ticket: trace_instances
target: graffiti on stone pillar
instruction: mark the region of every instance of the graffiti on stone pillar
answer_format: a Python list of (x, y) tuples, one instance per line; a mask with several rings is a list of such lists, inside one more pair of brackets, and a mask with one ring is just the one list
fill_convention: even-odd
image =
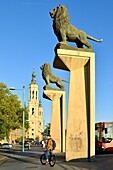
[(83, 131), (81, 131), (77, 133), (70, 133), (70, 137), (69, 135), (71, 149), (73, 149), (73, 150), (78, 152), (82, 150), (80, 149), (83, 149), (83, 140), (82, 135), (83, 137)]

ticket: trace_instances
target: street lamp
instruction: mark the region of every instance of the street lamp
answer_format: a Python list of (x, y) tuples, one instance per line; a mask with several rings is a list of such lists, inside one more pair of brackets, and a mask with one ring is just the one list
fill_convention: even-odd
[(9, 90), (22, 90), (22, 115), (23, 119), (22, 123), (22, 152), (24, 152), (24, 124), (25, 120), (24, 119), (25, 119), (24, 106), (24, 102), (25, 98), (24, 100), (25, 94), (25, 86), (23, 86), (22, 89), (17, 89), (13, 87), (9, 88)]

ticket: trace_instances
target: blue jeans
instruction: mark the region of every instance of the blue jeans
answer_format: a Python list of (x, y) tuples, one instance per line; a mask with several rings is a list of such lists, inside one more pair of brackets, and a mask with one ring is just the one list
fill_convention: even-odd
[(46, 160), (48, 160), (48, 155), (52, 153), (52, 151), (51, 150), (47, 150), (45, 153), (46, 157)]

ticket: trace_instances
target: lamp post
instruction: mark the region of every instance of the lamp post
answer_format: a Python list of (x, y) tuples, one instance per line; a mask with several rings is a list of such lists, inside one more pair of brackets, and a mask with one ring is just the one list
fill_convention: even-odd
[(24, 125), (25, 119), (24, 106), (24, 102), (25, 98), (24, 100), (25, 96), (25, 86), (23, 86), (22, 89), (17, 89), (13, 87), (9, 88), (9, 90), (22, 90), (22, 152), (24, 152)]

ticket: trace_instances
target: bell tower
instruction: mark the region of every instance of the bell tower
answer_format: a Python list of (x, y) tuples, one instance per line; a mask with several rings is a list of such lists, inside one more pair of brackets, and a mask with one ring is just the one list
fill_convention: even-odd
[(34, 138), (32, 139), (40, 141), (42, 139), (43, 125), (43, 109), (41, 106), (42, 110), (41, 110), (42, 112), (40, 117), (40, 113), (38, 97), (38, 91), (39, 93), (38, 85), (36, 81), (36, 75), (35, 71), (33, 71), (32, 76), (31, 83), (29, 85), (29, 94), (28, 107), (28, 111), (29, 127), (27, 134), (27, 138)]

